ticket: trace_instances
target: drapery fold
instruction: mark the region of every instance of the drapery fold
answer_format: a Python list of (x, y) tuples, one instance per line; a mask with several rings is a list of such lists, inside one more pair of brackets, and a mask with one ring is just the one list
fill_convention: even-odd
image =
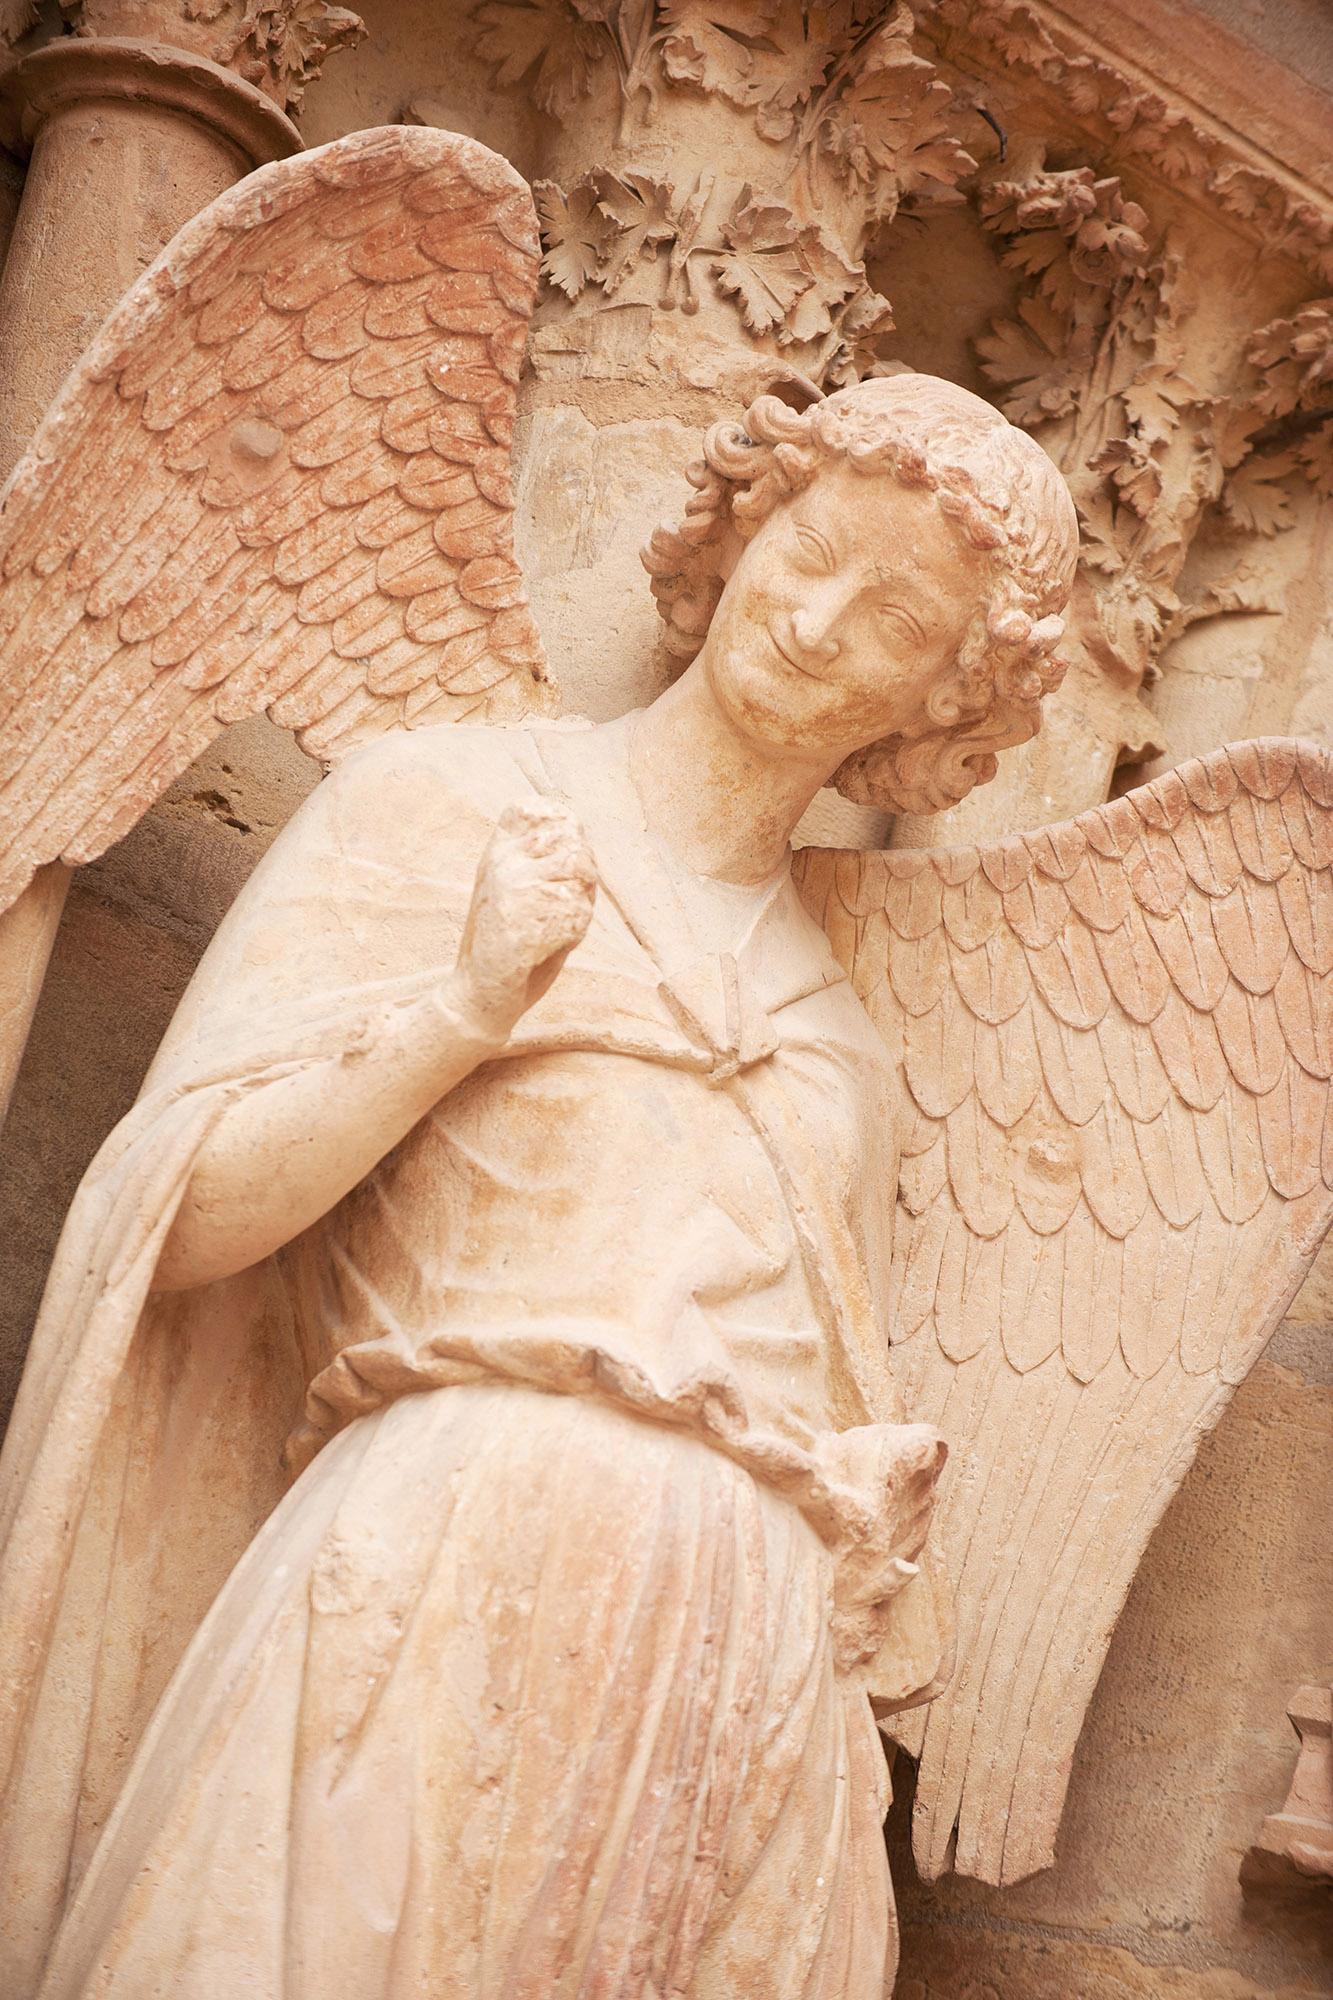
[[(478, 860), (499, 813), (548, 783), (540, 745), (557, 744), (558, 784), (593, 819), (606, 774), (592, 758), (583, 771), (573, 730), (454, 730), (391, 739), (348, 761), (317, 790), (256, 869), (205, 955), (136, 1104), (90, 1167), (62, 1233), (0, 1469), (0, 1794), (0, 1872), (8, 1891), (0, 1932), (0, 1989), (28, 2000), (66, 1898), (76, 1886), (147, 1721), (208, 1605), (290, 1483), (282, 1452), (310, 1386), (340, 1364), (293, 1311), (281, 1256), (234, 1279), (175, 1296), (150, 1295), (154, 1268), (198, 1156), (216, 1122), (238, 1098), (309, 1065), (327, 1065), (330, 1082), (386, 1009), (417, 999), (452, 968)], [(871, 1410), (859, 1389), (839, 1422), (860, 1427), (795, 1458), (788, 1440), (765, 1441), (742, 1409), (713, 1443), (787, 1492), (848, 1556), (842, 1653), (892, 1705), (921, 1697), (944, 1672), (949, 1640), (938, 1596), (923, 1576), (905, 1585), (882, 1524), (900, 1461), (889, 1447), (897, 1409), (876, 1390)], [(724, 1061), (687, 1031), (661, 991), (674, 983), (688, 993), (688, 1018), (708, 1030), (709, 993), (688, 965), (656, 966), (640, 936), (623, 927), (602, 963), (576, 954), (504, 1052), (512, 1058), (583, 1050), (650, 1061), (761, 1104), (778, 1147), (785, 1113), (762, 1085), (763, 1042)], [(799, 1164), (785, 1161), (804, 1250), (823, 1269), (822, 1289), (843, 1302), (856, 1276)], [(856, 1307), (865, 1365), (883, 1383), (864, 1303)], [(841, 976), (825, 951), (805, 989)], [(688, 1427), (697, 1415), (679, 1406), (656, 1416)], [(631, 882), (616, 892), (629, 907), (648, 893)], [(314, 941), (304, 960), (292, 954), (293, 938)], [(607, 1379), (581, 1385), (605, 1396)]]

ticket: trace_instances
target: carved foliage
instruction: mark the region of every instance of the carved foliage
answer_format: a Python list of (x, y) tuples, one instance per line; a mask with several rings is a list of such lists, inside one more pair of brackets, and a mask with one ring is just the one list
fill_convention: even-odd
[(1245, 353), (1250, 380), (1233, 397), (1204, 393), (1184, 366), (1178, 261), (1168, 243), (1152, 244), (1144, 209), (1125, 199), (1119, 181), (1084, 167), (992, 183), (980, 196), (983, 220), (1008, 241), (1004, 259), (1032, 281), (1013, 318), (1001, 321), (977, 345), (1007, 415), (1036, 432), (1064, 469), (1081, 515), (1084, 564), (1098, 576), (1094, 613), (1112, 656), (1141, 677), (1162, 638), (1201, 615), (1262, 608), (1241, 571), (1213, 586), (1198, 605), (1182, 605), (1175, 587), (1201, 513), (1215, 502), (1231, 527), (1269, 535), (1290, 522), (1289, 477), (1303, 471), (1323, 493), (1332, 488), (1333, 301), (1317, 301), (1257, 332)]
[(1206, 130), (1185, 111), (1130, 78), (1113, 64), (1065, 45), (1022, 0), (917, 0), (923, 25), (949, 29), (951, 38), (964, 38), (987, 68), (998, 58), (1003, 69), (1021, 72), (1058, 93), (1060, 104), (1097, 133), (1117, 159), (1139, 159), (1169, 183), (1187, 183), (1248, 225), (1269, 251), (1288, 250), (1324, 278), (1333, 278), (1333, 215), (1310, 204), (1275, 176), (1236, 156), (1221, 133)]
[(840, 0), (817, 9), (793, 0), (581, 0), (483, 0), (473, 13), (482, 31), (477, 46), (502, 86), (525, 81), (541, 109), (565, 119), (589, 93), (598, 64), (614, 61), (627, 98), (641, 91), (651, 99), (665, 86), (696, 89), (750, 111), (762, 138), (795, 147), (812, 182), (824, 177), (867, 198), (871, 219), (891, 217), (902, 199), (924, 188), (949, 189), (974, 164), (947, 126), (951, 94), (929, 63), (911, 50), (913, 18), (906, 7), (877, 0)]
[(683, 193), (633, 164), (589, 172), (567, 190), (545, 183), (539, 190), (548, 280), (571, 299), (592, 283), (611, 293), (665, 250), (658, 302), (696, 309), (703, 281), (734, 300), (747, 330), (787, 342), (825, 342), (822, 363), (837, 381), (872, 362), (871, 340), (890, 325), (886, 303), (868, 288), (861, 265), (814, 218), (851, 195), (864, 228), (893, 216), (902, 201), (928, 191), (943, 197), (974, 163), (947, 129), (951, 94), (911, 45), (913, 19), (905, 7), (845, 0), (818, 10), (787, 0), (656, 0), (656, 4), (594, 4), (594, 0), (485, 0), (474, 12), (482, 31), (478, 46), (501, 86), (524, 82), (542, 109), (565, 119), (590, 92), (598, 64), (614, 62), (627, 105), (643, 94), (651, 104), (663, 89), (702, 91), (752, 113), (758, 135), (775, 149), (762, 185), (703, 174)]
[(757, 194), (750, 185), (703, 174), (681, 198), (671, 185), (643, 172), (595, 170), (581, 177), (567, 193), (551, 182), (538, 183), (535, 191), (546, 252), (542, 268), (549, 282), (573, 301), (591, 284), (611, 297), (637, 275), (641, 290), (645, 275), (660, 304), (696, 312), (705, 284), (734, 301), (746, 328), (755, 335), (773, 335), (780, 344), (821, 343), (820, 369), (834, 381), (846, 380), (873, 364), (873, 341), (893, 324), (887, 301), (868, 287), (862, 265), (849, 261), (826, 231), (813, 224), (801, 224), (786, 201)]
[[(324, 58), (340, 49), (353, 46), (367, 32), (357, 14), (328, 0), (157, 0), (157, 5), (142, 7), (133, 31), (170, 45), (174, 20), (196, 31), (185, 38), (191, 48), (198, 48), (197, 32), (201, 28), (212, 33), (204, 51), (216, 62), (232, 68), (291, 112), (299, 110), (305, 87), (319, 75)], [(125, 33), (123, 5), (106, 14), (103, 0), (62, 0), (62, 12), (80, 34)], [(22, 0), (0, 0), (0, 40), (14, 40), (10, 18), (19, 23), (19, 34), (35, 11)]]
[[(667, 78), (725, 98), (736, 105), (753, 110), (758, 130), (767, 138), (780, 141), (792, 135), (798, 113), (822, 83), (829, 58), (829, 35), (836, 25), (830, 19), (824, 31), (809, 18), (809, 11), (773, 0), (663, 0), (656, 11), (666, 32), (660, 51), (661, 67)], [(872, 10), (841, 9), (843, 14)]]
[(11, 47), (21, 39), (36, 22), (38, 11), (36, 0), (0, 0), (0, 46)]
[(360, 18), (348, 9), (323, 0), (250, 0), (228, 61), (245, 76), (273, 93), (287, 111), (299, 110), (306, 87), (319, 75), (324, 58), (339, 49), (352, 46), (367, 33)]
[(567, 118), (591, 91), (593, 68), (610, 53), (616, 39), (608, 35), (607, 9), (594, 7), (583, 0), (485, 0), (472, 11), (480, 30), (476, 45), (477, 53), (491, 64), (495, 82), (504, 88), (524, 81), (538, 107), (553, 116)]
[(1221, 511), (1231, 525), (1244, 531), (1271, 534), (1290, 524), (1289, 486), (1293, 474), (1303, 474), (1323, 498), (1333, 497), (1333, 298), (1310, 302), (1290, 317), (1275, 319), (1256, 333), (1247, 346), (1246, 360), (1257, 381), (1229, 407), (1218, 444), (1229, 474), (1222, 494)]
[(1168, 246), (1150, 247), (1148, 219), (1140, 205), (1125, 199), (1118, 180), (1082, 167), (993, 183), (980, 197), (985, 225), (1008, 239), (1004, 260), (1032, 281), (1014, 320), (1002, 320), (978, 344), (984, 371), (1000, 389), (999, 404), (1013, 420), (1036, 432), (1061, 466), (1072, 488), (1084, 532), (1084, 563), (1100, 576), (1095, 608), (1103, 639), (1115, 659), (1141, 678), (1169, 619), (1181, 609), (1174, 586), (1188, 546), (1189, 525), (1220, 477), (1207, 423), (1211, 402), (1182, 372), (1176, 259)]
[(821, 93), (813, 99), (805, 125), (807, 139), (843, 180), (864, 193), (872, 221), (888, 221), (905, 198), (927, 190), (939, 198), (976, 165), (949, 129), (951, 94), (931, 65), (912, 50), (913, 17), (904, 6), (896, 6), (887, 18), (833, 62)]

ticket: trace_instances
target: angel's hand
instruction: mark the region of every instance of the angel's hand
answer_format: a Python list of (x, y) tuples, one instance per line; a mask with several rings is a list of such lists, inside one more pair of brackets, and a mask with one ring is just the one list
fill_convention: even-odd
[(592, 854), (579, 823), (569, 809), (551, 801), (509, 806), (501, 817), (481, 859), (459, 951), (457, 974), (469, 1012), (492, 1031), (506, 1036), (521, 1015), (548, 990), (568, 954), (585, 935), (590, 921), (597, 882)]

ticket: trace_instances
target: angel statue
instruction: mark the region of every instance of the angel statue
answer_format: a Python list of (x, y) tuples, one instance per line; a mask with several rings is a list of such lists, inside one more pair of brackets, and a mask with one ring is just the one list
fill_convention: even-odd
[(881, 2000), (896, 1965), (878, 1718), (918, 1753), (921, 1861), (1009, 1879), (1047, 1860), (1081, 1715), (1140, 1552), (1199, 1439), (1258, 1352), (1327, 1223), (1333, 770), (1320, 752), (1275, 740), (1218, 753), (1074, 821), (978, 851), (798, 853), (791, 833), (822, 785), (918, 814), (954, 802), (1036, 729), (1077, 556), (1074, 507), (1050, 459), (982, 400), (927, 376), (869, 380), (798, 410), (770, 395), (709, 431), (682, 526), (656, 533), (645, 558), (683, 672), (651, 706), (602, 727), (555, 719), (512, 545), (510, 430), (540, 247), (525, 184), (470, 139), (409, 128), (365, 132), (262, 170), (196, 218), (125, 298), (66, 385), (11, 486), (0, 521), (5, 895), (46, 862), (102, 852), (227, 721), (266, 709), (333, 768), (257, 867), (208, 949), (132, 1109), (87, 1172), (58, 1250), (5, 1455), (0, 1603), (5, 1994), (46, 1999), (465, 2000)]

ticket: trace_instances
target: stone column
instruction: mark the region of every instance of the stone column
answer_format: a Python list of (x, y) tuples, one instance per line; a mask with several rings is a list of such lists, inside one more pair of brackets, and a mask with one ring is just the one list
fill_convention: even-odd
[[(1193, 622), (1267, 606), (1235, 556), (1195, 577), (1189, 563), (1200, 530), (1212, 520), (1242, 528), (1266, 512), (1275, 526), (1286, 502), (1272, 493), (1272, 480), (1301, 471), (1297, 451), (1276, 454), (1274, 423), (1307, 407), (1301, 383), (1319, 378), (1304, 349), (1327, 339), (1327, 306), (1310, 306), (1300, 320), (1262, 324), (1295, 275), (1259, 258), (1238, 261), (1233, 242), (1193, 230), (1187, 257), (1173, 222), (1161, 227), (1113, 176), (1087, 165), (1050, 170), (1038, 148), (1019, 150), (1006, 172), (983, 181), (977, 196), (982, 222), (1004, 243), (1004, 263), (1030, 275), (1016, 303), (976, 344), (999, 407), (1041, 441), (1071, 484), (1082, 526), (1082, 560), (1067, 623), (1065, 685), (1046, 705), (1041, 733), (1030, 746), (1006, 754), (998, 777), (948, 814), (894, 825), (895, 846), (985, 840), (1075, 814), (1108, 798), (1122, 763), (1147, 772), (1214, 746), (1219, 737), (1177, 726), (1189, 703), (1153, 701), (1163, 652)], [(1271, 348), (1276, 362), (1266, 378), (1257, 358)], [(1308, 366), (1287, 369), (1296, 348)]]
[[(325, 52), (359, 33), (359, 23), (344, 10), (289, 1), (256, 13), (234, 0), (204, 10), (181, 0), (83, 0), (76, 32), (24, 57), (0, 79), (0, 110), (9, 144), (31, 157), (0, 283), (0, 478), (10, 473), (61, 381), (118, 298), (190, 217), (252, 168), (301, 149), (301, 136), (288, 115)], [(69, 872), (54, 864), (0, 920), (0, 1116), (8, 1101), (64, 900)]]
[(525, 572), (567, 706), (601, 720), (654, 696), (671, 670), (637, 552), (660, 521), (678, 517), (686, 493), (682, 476), (705, 427), (774, 383), (833, 387), (870, 369), (891, 319), (889, 305), (865, 279), (865, 243), (908, 200), (947, 188), (973, 165), (953, 131), (951, 95), (913, 46), (913, 20), (903, 7), (764, 10), (753, 34), (723, 32), (700, 10), (664, 10), (624, 0), (534, 32), (534, 12), (512, 0), (486, 0), (471, 12), (498, 85), (528, 88), (543, 115), (536, 138), (535, 186), (546, 249), (544, 293), (536, 314), (524, 389), (520, 534)]
[[(1093, 0), (920, 0), (919, 46), (992, 129), (976, 147), (985, 162), (971, 193), (976, 231), (954, 232), (954, 252), (969, 235), (977, 267), (977, 310), (969, 325), (982, 387), (1050, 451), (1070, 479), (1084, 524), (1084, 556), (1065, 649), (1071, 669), (1034, 745), (1004, 758), (999, 777), (949, 816), (895, 826), (894, 843), (983, 839), (1102, 803), (1120, 762), (1151, 770), (1217, 743), (1215, 694), (1224, 679), (1231, 734), (1312, 722), (1295, 667), (1289, 705), (1244, 701), (1240, 684), (1257, 680), (1257, 661), (1217, 677), (1207, 663), (1228, 650), (1298, 646), (1310, 662), (1326, 603), (1299, 578), (1287, 589), (1298, 540), (1316, 561), (1320, 542), (1308, 489), (1328, 493), (1331, 459), (1317, 404), (1330, 402), (1327, 334), (1317, 322), (1333, 266), (1326, 100), (1219, 29), (1198, 39), (1187, 12), (1140, 1), (1109, 13)], [(918, 339), (907, 352), (915, 366), (930, 366), (957, 346), (942, 329), (939, 347)], [(919, 268), (931, 255), (896, 231), (890, 237)], [(999, 257), (986, 259), (979, 232), (990, 234)], [(1258, 359), (1270, 327), (1272, 360)]]
[(1264, 733), (1315, 736), (1333, 747), (1333, 703), (1329, 642), (1333, 629), (1333, 526), (1327, 500), (1333, 489), (1333, 297), (1308, 300), (1264, 325), (1242, 342), (1245, 362), (1217, 413), (1226, 473), (1216, 503), (1196, 536), (1180, 582), (1181, 609), (1168, 629), (1160, 680), (1149, 694), (1171, 760), (1204, 753), (1220, 742)]

